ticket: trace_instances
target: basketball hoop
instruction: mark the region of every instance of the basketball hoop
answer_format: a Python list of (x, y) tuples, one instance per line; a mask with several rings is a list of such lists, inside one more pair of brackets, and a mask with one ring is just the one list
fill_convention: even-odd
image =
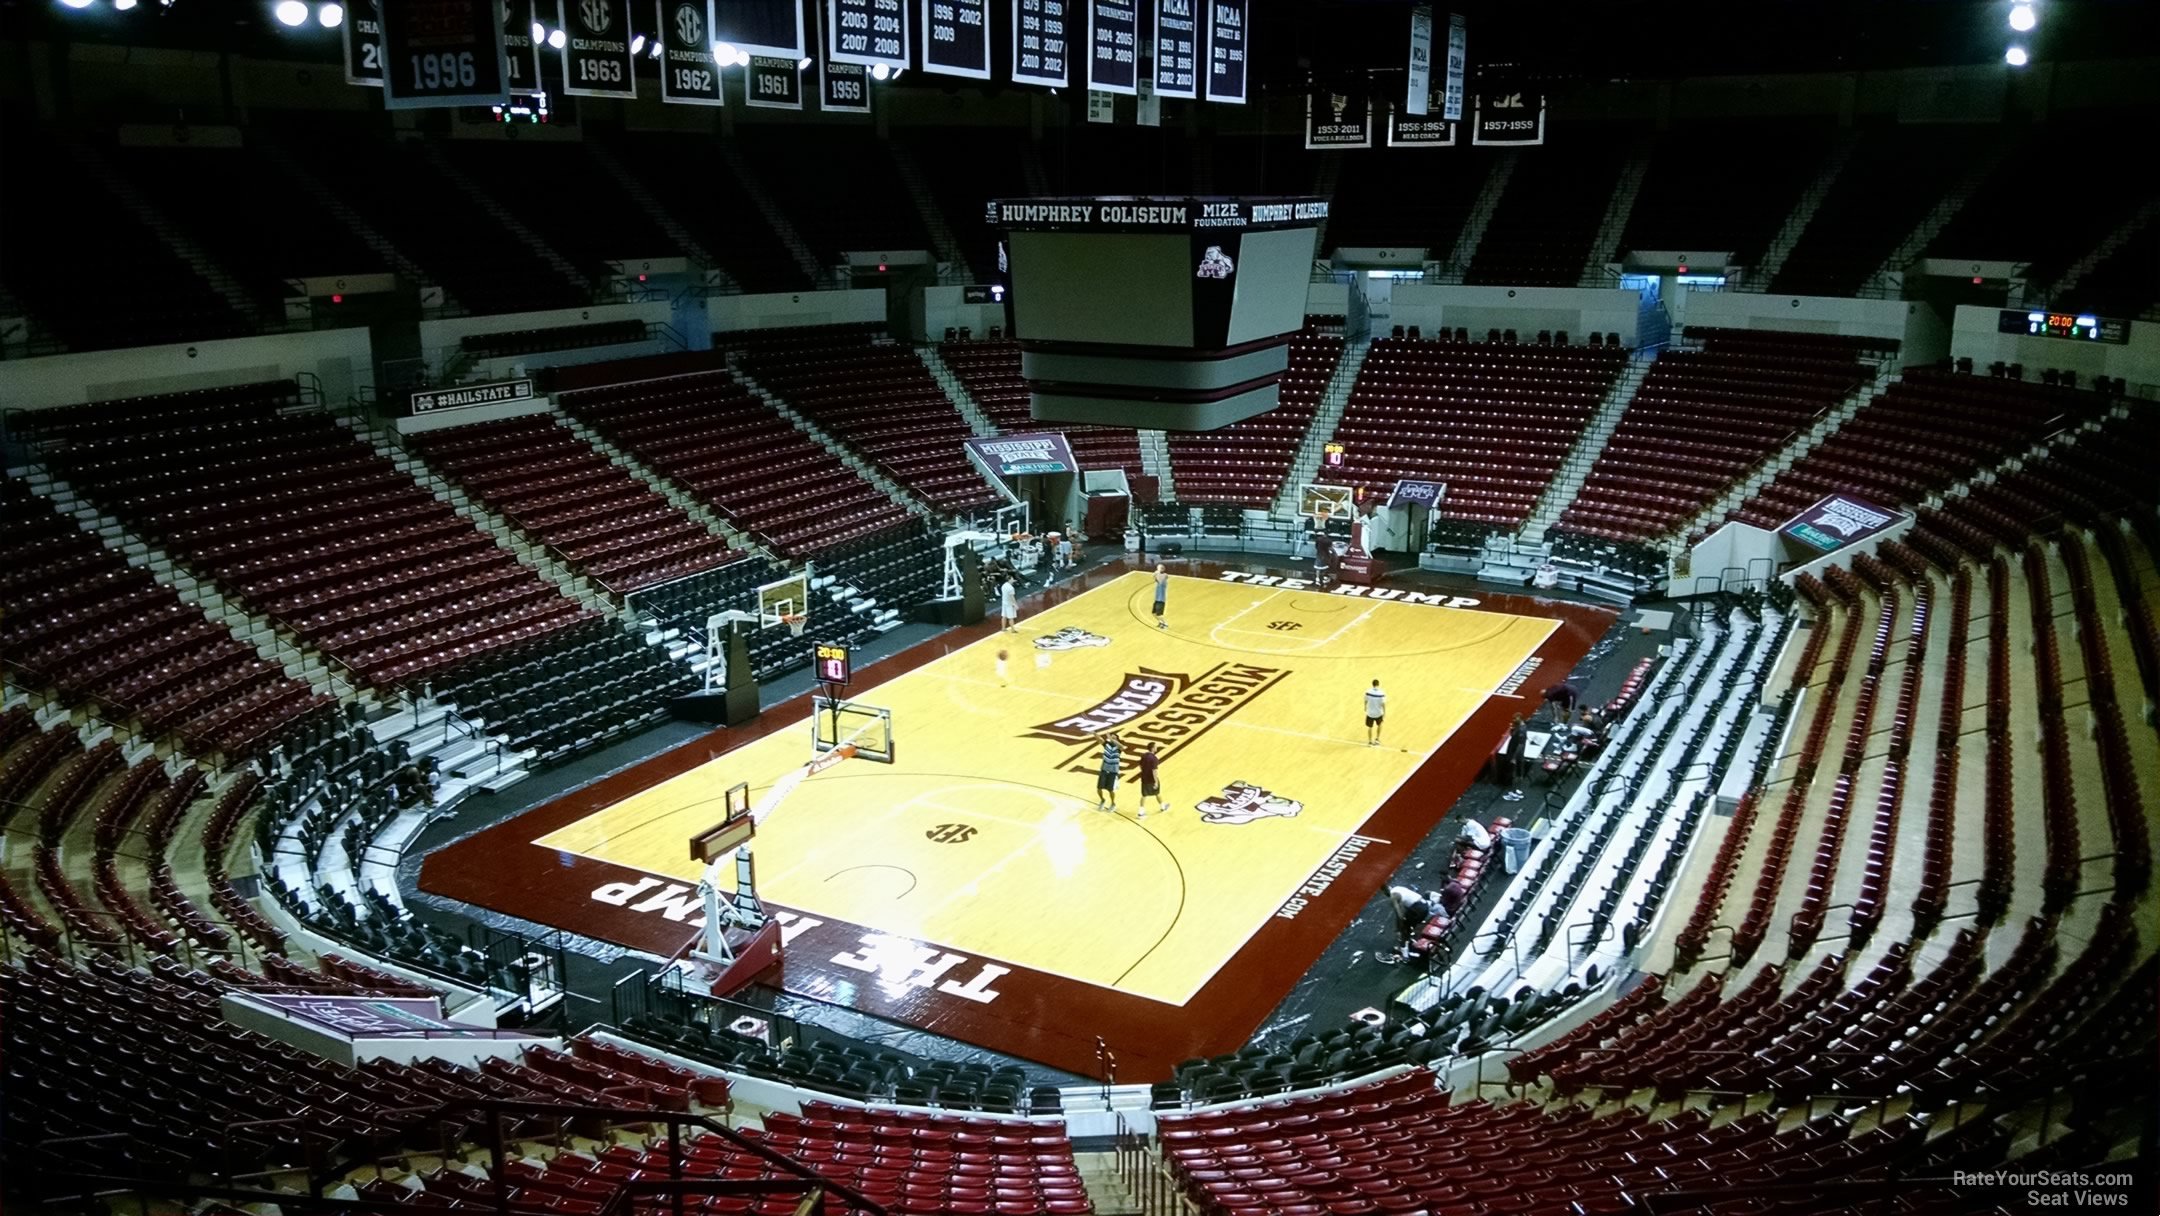
[(799, 637), (803, 635), (807, 625), (807, 614), (783, 614), (781, 620), (792, 636)]

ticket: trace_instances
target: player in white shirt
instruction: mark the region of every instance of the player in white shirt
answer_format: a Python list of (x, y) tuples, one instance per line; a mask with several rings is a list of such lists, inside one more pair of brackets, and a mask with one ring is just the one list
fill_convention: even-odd
[(1017, 610), (1015, 581), (1009, 576), (1004, 579), (999, 588), (1000, 602), (1000, 612), (1003, 632), (1016, 632), (1016, 620)]
[(1377, 746), (1380, 742), (1381, 729), (1386, 709), (1386, 695), (1377, 678), (1364, 694), (1365, 722), (1368, 732), (1368, 746)]

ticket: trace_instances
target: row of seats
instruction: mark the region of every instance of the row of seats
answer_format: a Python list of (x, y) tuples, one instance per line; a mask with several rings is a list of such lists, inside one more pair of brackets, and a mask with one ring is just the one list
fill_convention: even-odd
[(1211, 431), (1167, 433), (1173, 483), (1180, 503), (1228, 503), (1251, 507), (1270, 507), (1281, 489), (1344, 351), (1344, 338), (1304, 330), (1289, 340), (1288, 367), (1279, 381), (1279, 404), (1272, 410)]
[(1031, 393), (1021, 375), (1021, 357), (1018, 342), (1006, 340), (949, 341), (939, 347), (941, 358), (1000, 433), (1030, 433), (1049, 431), (1063, 434), (1083, 469), (1115, 468), (1124, 470), (1130, 479), (1144, 473), (1137, 434), (1132, 428), (1038, 422), (1032, 417)]

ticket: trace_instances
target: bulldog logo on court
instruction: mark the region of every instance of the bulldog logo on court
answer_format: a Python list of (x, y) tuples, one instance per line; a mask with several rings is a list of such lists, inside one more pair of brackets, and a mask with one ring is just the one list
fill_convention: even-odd
[(1110, 642), (1109, 638), (1075, 627), (1067, 627), (1037, 638), (1032, 642), (1036, 649), (1048, 651), (1058, 651), (1107, 646)]
[(1240, 781), (1225, 787), (1221, 795), (1201, 800), (1195, 805), (1204, 822), (1223, 824), (1248, 824), (1264, 818), (1288, 818), (1297, 816), (1302, 810), (1302, 802), (1280, 796), (1266, 789)]
[(925, 837), (934, 843), (947, 844), (964, 844), (978, 834), (978, 829), (970, 825), (958, 823), (944, 823), (936, 825), (925, 832)]

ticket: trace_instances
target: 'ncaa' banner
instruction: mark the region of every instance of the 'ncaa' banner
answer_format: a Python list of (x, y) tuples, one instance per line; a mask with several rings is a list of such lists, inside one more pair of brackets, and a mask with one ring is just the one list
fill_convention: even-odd
[(716, 106), (724, 104), (720, 75), (713, 51), (711, 0), (658, 0), (660, 37), (664, 46), (661, 69), (661, 99), (668, 103)]
[(904, 69), (909, 66), (909, 51), (903, 0), (826, 0), (828, 56), (833, 61), (870, 67), (882, 64), (890, 69)]
[(1405, 98), (1400, 106), (1391, 107), (1391, 111), (1398, 109), (1410, 115), (1421, 117), (1427, 114), (1430, 89), (1433, 15), (1431, 6), (1422, 4), (1414, 7), (1411, 13), (1409, 57)]
[(1091, 0), (1090, 51), (1088, 58), (1088, 87), (1097, 91), (1130, 96), (1137, 94), (1140, 34), (1138, 0)]
[(380, 88), (383, 80), (382, 61), (380, 0), (355, 0), (343, 25), (346, 72), (346, 79), (349, 84)]
[(1304, 145), (1308, 149), (1354, 149), (1371, 147), (1373, 106), (1369, 96), (1361, 92), (1338, 92), (1318, 90), (1308, 93)]
[(1444, 73), (1442, 117), (1452, 122), (1459, 122), (1462, 118), (1467, 55), (1465, 22), (1461, 14), (1450, 13), (1447, 41), (1447, 56)]
[(724, 42), (752, 55), (762, 55), (799, 61), (806, 53), (801, 0), (720, 0), (710, 22), (713, 43)]
[(988, 15), (989, 0), (922, 0), (923, 67), (926, 72), (976, 79), (990, 79)]
[(871, 110), (868, 72), (862, 65), (836, 63), (828, 61), (821, 63), (821, 82), (820, 109), (826, 112), (852, 114), (869, 114)]
[(1249, 45), (1248, 0), (1208, 0), (1209, 15), (1206, 100), (1242, 104), (1247, 101), (1247, 68)]
[(503, 105), (510, 99), (501, 7), (496, 0), (383, 0), (379, 10), (380, 55), (385, 108), (398, 109)]
[(1541, 93), (1502, 91), (1478, 94), (1472, 130), (1472, 145), (1493, 145), (1512, 146), (1539, 145), (1544, 142), (1545, 100)]
[(790, 110), (802, 110), (801, 72), (798, 59), (752, 56), (745, 72), (745, 99), (747, 107)]
[(634, 61), (629, 50), (631, 34), (626, 0), (563, 0), (560, 26), (566, 34), (563, 55), (566, 94), (576, 96), (635, 98)]
[(965, 441), (983, 463), (1002, 477), (1075, 472), (1080, 467), (1064, 435), (1056, 433), (1024, 433), (985, 437), (972, 437)]
[(1068, 16), (1076, 0), (1013, 0), (1013, 57), (1012, 78), (1014, 83), (1059, 88), (1069, 85), (1068, 59), (1071, 27)]
[(534, 0), (502, 0), (505, 19), (505, 33), (504, 38), (508, 71), (507, 82), (511, 92), (538, 92), (541, 88), (537, 55), (537, 44), (531, 35), (534, 22)]
[(1155, 0), (1154, 92), (1158, 97), (1197, 99), (1199, 86), (1199, 42), (1197, 9), (1206, 0)]

